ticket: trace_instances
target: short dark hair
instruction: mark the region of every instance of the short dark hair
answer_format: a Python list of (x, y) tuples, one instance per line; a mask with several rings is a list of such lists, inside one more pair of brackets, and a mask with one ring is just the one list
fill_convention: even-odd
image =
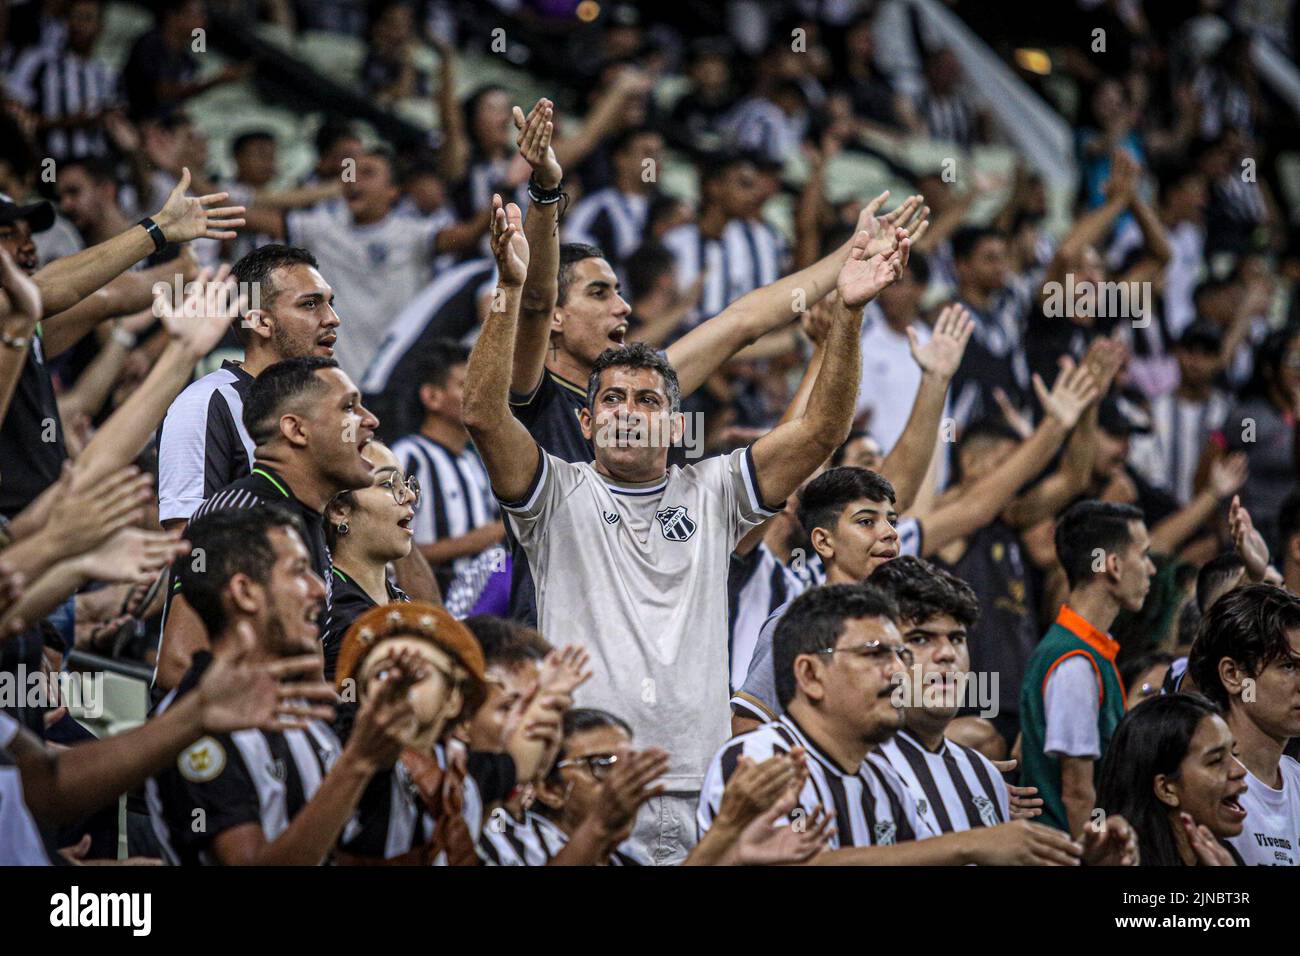
[(800, 493), (797, 516), (806, 533), (810, 535), (815, 527), (832, 528), (847, 505), (861, 499), (894, 504), (896, 497), (892, 484), (883, 476), (870, 470), (854, 466), (841, 466), (826, 470), (807, 484)]
[(1245, 562), (1237, 552), (1227, 552), (1212, 559), (1203, 566), (1197, 574), (1196, 587), (1196, 606), (1202, 614), (1222, 595), (1224, 586), (1233, 578), (1245, 569)]
[(1125, 692), (1140, 675), (1153, 667), (1172, 664), (1175, 659), (1175, 655), (1167, 651), (1155, 650), (1125, 661), (1120, 667), (1120, 676)]
[(278, 433), (278, 422), (286, 406), (304, 394), (323, 390), (325, 386), (316, 373), (322, 370), (340, 367), (334, 359), (319, 357), (298, 357), (277, 362), (266, 369), (255, 379), (244, 398), (243, 423), (255, 446), (261, 447)]
[(182, 594), (201, 619), (212, 640), (226, 628), (229, 619), (223, 600), (225, 588), (236, 573), (243, 573), (261, 585), (269, 584), (274, 553), (268, 532), (274, 528), (291, 528), (305, 541), (308, 534), (301, 518), (281, 505), (267, 502), (250, 509), (220, 509), (201, 515), (188, 525), (185, 535), (191, 546), (191, 556), (180, 558), (174, 565)]
[(835, 451), (832, 455), (830, 461), (831, 467), (837, 467), (842, 463), (847, 453), (848, 446), (855, 441), (866, 438), (869, 439), (873, 437), (869, 431), (861, 429), (852, 429), (846, 439)]
[(587, 403), (589, 410), (594, 410), (602, 372), (612, 367), (655, 370), (663, 377), (665, 391), (670, 403), (670, 411), (676, 414), (680, 409), (681, 396), (679, 380), (676, 372), (664, 353), (645, 343), (636, 342), (616, 348), (606, 349), (597, 357), (588, 380)]
[(575, 265), (579, 262), (594, 258), (605, 258), (603, 251), (596, 246), (584, 243), (573, 242), (562, 244), (560, 248), (557, 294), (557, 305), (563, 306), (566, 302), (569, 290), (574, 280), (573, 273)]
[(1219, 677), (1219, 664), (1224, 657), (1234, 660), (1251, 676), (1256, 676), (1272, 662), (1292, 657), (1292, 651), (1285, 631), (1300, 627), (1300, 598), (1282, 588), (1266, 584), (1257, 584), (1234, 590), (1224, 595), (1207, 610), (1188, 656), (1188, 671), (1198, 690), (1226, 710), (1230, 703), (1229, 696)]
[[(258, 307), (270, 308), (274, 303), (279, 291), (273, 279), (276, 270), (302, 264), (318, 269), (318, 261), (312, 252), (305, 248), (272, 243), (256, 248), (239, 259), (232, 268), (232, 274), (241, 289), (258, 289)], [(247, 347), (251, 340), (251, 334), (240, 318), (234, 325), (236, 335), (241, 345)]]
[(797, 688), (793, 667), (796, 657), (832, 650), (842, 631), (845, 621), (864, 618), (885, 618), (896, 623), (900, 611), (893, 599), (879, 589), (867, 584), (843, 584), (815, 587), (805, 592), (791, 603), (777, 624), (773, 637), (773, 664), (777, 697), (784, 710), (793, 699)]
[(256, 129), (242, 133), (233, 140), (231, 148), (231, 154), (236, 157), (249, 145), (259, 142), (276, 142), (276, 137), (271, 131), (264, 129)]
[(946, 614), (968, 629), (978, 620), (980, 608), (977, 594), (967, 583), (954, 575), (918, 557), (908, 555), (898, 557), (879, 566), (867, 581), (894, 599), (898, 603), (899, 619), (920, 625), (937, 616)]
[(357, 132), (349, 121), (339, 116), (333, 116), (326, 119), (318, 129), (315, 138), (315, 146), (318, 157), (323, 156), (327, 153), (340, 141), (346, 139), (359, 139)]
[[(632, 728), (625, 720), (609, 712), (593, 708), (572, 708), (565, 712), (562, 722), (562, 739), (548, 777), (553, 782), (558, 781), (559, 775), (558, 763), (568, 756), (568, 742), (573, 736), (586, 731), (608, 728), (617, 728), (625, 732), (631, 739), (634, 735)], [(545, 813), (547, 809), (539, 802), (536, 809)]]
[(1143, 512), (1134, 506), (1087, 499), (1072, 506), (1061, 518), (1055, 530), (1054, 541), (1056, 555), (1066, 574), (1068, 585), (1073, 588), (1087, 582), (1094, 574), (1094, 556), (1099, 549), (1106, 553), (1122, 551), (1132, 543), (1131, 522), (1144, 520)]
[(118, 187), (120, 183), (115, 166), (106, 159), (95, 156), (83, 156), (68, 159), (62, 162), (62, 172), (75, 168), (81, 169), (91, 181), (99, 185), (111, 184)]
[(629, 293), (635, 301), (648, 294), (660, 278), (671, 273), (676, 268), (676, 258), (664, 245), (656, 241), (647, 241), (638, 247), (634, 253), (624, 264)]
[(534, 630), (493, 615), (482, 614), (468, 617), (463, 620), (483, 650), (486, 666), (497, 665), (510, 669), (525, 663), (542, 661), (551, 646)]
[(426, 384), (441, 387), (445, 384), (451, 371), (455, 366), (467, 363), (469, 358), (469, 350), (459, 343), (450, 339), (435, 339), (424, 348), (416, 370), (416, 382), (417, 388)]
[(993, 238), (998, 239), (1004, 238), (1001, 231), (991, 227), (983, 226), (966, 226), (955, 231), (951, 239), (952, 253), (955, 262), (960, 262), (969, 258), (983, 241)]

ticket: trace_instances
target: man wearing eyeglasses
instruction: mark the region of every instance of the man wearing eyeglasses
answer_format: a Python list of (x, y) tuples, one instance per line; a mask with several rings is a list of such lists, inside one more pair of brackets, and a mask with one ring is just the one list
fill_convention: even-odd
[(903, 725), (903, 713), (895, 704), (895, 693), (912, 659), (898, 628), (898, 606), (887, 594), (869, 585), (843, 584), (815, 588), (796, 598), (783, 617), (774, 635), (774, 659), (781, 716), (729, 741), (715, 754), (706, 774), (697, 816), (702, 833), (714, 823), (726, 784), (744, 757), (759, 762), (797, 747), (806, 750), (808, 775), (790, 822), (795, 825), (812, 818), (820, 808), (833, 812), (836, 831), (827, 852), (811, 858), (816, 865), (1077, 865), (1083, 848), (1063, 834), (1024, 820), (936, 836), (906, 784), (876, 748), (891, 739)]

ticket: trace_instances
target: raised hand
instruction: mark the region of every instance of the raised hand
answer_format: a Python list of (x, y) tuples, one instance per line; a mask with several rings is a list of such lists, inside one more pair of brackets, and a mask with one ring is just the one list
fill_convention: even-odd
[(499, 194), (494, 194), (492, 202), (493, 214), (491, 236), (491, 246), (498, 270), (498, 283), (504, 287), (522, 287), (526, 277), (529, 260), (529, 246), (522, 227), (522, 215), (516, 203), (504, 205)]
[(794, 782), (803, 780), (800, 771), (804, 754), (799, 749), (787, 754), (777, 754), (759, 763), (745, 756), (740, 757), (735, 770), (725, 786), (717, 817), (718, 822), (738, 828), (743, 828), (769, 809)]
[(1209, 485), (1217, 498), (1226, 498), (1235, 494), (1244, 484), (1249, 475), (1248, 460), (1244, 452), (1235, 452), (1214, 462), (1210, 470)]
[(1030, 437), (1033, 432), (1033, 425), (1011, 401), (1003, 389), (995, 386), (993, 390), (993, 397), (1008, 425), (1019, 435), (1022, 440)]
[(1141, 170), (1140, 164), (1126, 148), (1120, 147), (1112, 152), (1110, 175), (1103, 187), (1104, 194), (1109, 198), (1119, 198), (1131, 203), (1135, 197)]
[(1073, 428), (1089, 405), (1099, 397), (1100, 393), (1093, 377), (1085, 366), (1076, 366), (1073, 360), (1066, 355), (1060, 359), (1060, 371), (1049, 394), (1038, 373), (1033, 374), (1033, 387), (1045, 411), (1067, 429)]
[(184, 301), (178, 307), (165, 292), (155, 298), (154, 311), (168, 333), (192, 353), (201, 356), (205, 355), (217, 345), (246, 304), (245, 297), (236, 295), (236, 286), (231, 274), (231, 267), (224, 263), (214, 272), (210, 267), (201, 270), (196, 280), (186, 286)]
[(773, 806), (750, 823), (741, 833), (734, 848), (737, 863), (744, 865), (792, 865), (802, 863), (825, 850), (835, 833), (833, 812), (826, 812), (820, 804), (813, 808), (812, 813), (797, 824), (777, 826), (777, 821), (788, 815), (796, 807), (801, 785), (791, 785)]
[(1257, 582), (1263, 581), (1269, 567), (1269, 550), (1262, 536), (1254, 527), (1250, 512), (1241, 504), (1239, 496), (1234, 495), (1230, 506), (1228, 518), (1230, 533), (1237, 551), (1245, 564), (1247, 573), (1251, 580)]
[(1189, 813), (1180, 813), (1180, 822), (1187, 836), (1191, 848), (1200, 866), (1235, 866), (1236, 862), (1231, 853), (1218, 841), (1207, 827), (1196, 824)]
[(553, 693), (571, 696), (576, 689), (590, 679), (592, 672), (588, 666), (590, 655), (585, 649), (577, 645), (567, 645), (550, 652), (543, 661), (540, 670), (538, 684), (538, 693), (544, 695)]
[(837, 290), (844, 306), (855, 312), (900, 277), (907, 263), (911, 241), (902, 235), (902, 230), (896, 230), (894, 247), (888, 252), (868, 258), (867, 250), (870, 240), (865, 230), (856, 234), (848, 257), (843, 264), (837, 279)]
[(181, 539), (182, 530), (166, 531), (149, 531), (133, 527), (124, 527), (104, 543), (77, 560), (83, 562), (86, 573), (94, 580), (140, 584), (151, 583), (163, 569), (176, 559), (189, 553), (189, 543)]
[(305, 727), (310, 719), (332, 720), (337, 694), (322, 678), (322, 662), (319, 655), (309, 654), (258, 663), (253, 660), (257, 642), (251, 624), (244, 620), (237, 625), (234, 653), (215, 657), (196, 688), (200, 704), (203, 729), (208, 733), (224, 733), (249, 728), (276, 730)]
[(420, 659), (408, 650), (392, 654), (382, 663), (369, 684), (366, 698), (362, 703), (345, 751), (358, 766), (370, 772), (390, 767), (394, 764), (414, 730), (416, 718), (408, 690), (421, 678), (425, 669)]
[(513, 107), (513, 121), (519, 133), (517, 140), (520, 155), (526, 160), (531, 168), (539, 186), (548, 189), (553, 189), (559, 186), (562, 179), (562, 170), (551, 144), (554, 128), (553, 118), (554, 104), (549, 99), (541, 98), (526, 117), (520, 107)]
[(152, 217), (168, 242), (185, 242), (200, 238), (233, 239), (237, 237), (236, 229), (244, 225), (244, 205), (219, 206), (229, 198), (228, 193), (222, 192), (196, 197), (185, 195), (191, 183), (191, 172), (185, 167), (178, 182), (160, 211)]
[[(896, 248), (896, 239), (909, 237), (914, 241), (918, 240), (928, 226), (928, 207), (922, 208), (923, 197), (918, 194), (909, 197), (892, 212), (881, 216), (876, 215), (891, 194), (887, 189), (866, 204), (859, 215), (856, 228), (858, 232), (868, 233), (867, 259)], [(905, 234), (901, 237), (896, 234), (900, 227)]]
[(25, 319), (27, 324), (34, 326), (44, 316), (40, 291), (34, 281), (20, 268), (7, 250), (0, 248), (0, 319), (5, 319), (12, 315), (18, 315)]
[(944, 379), (950, 379), (960, 366), (964, 353), (975, 327), (974, 321), (967, 310), (959, 304), (954, 303), (944, 307), (935, 323), (931, 337), (923, 346), (914, 331), (909, 325), (907, 333), (912, 356), (923, 371)]
[(1127, 349), (1123, 342), (1116, 337), (1100, 336), (1092, 340), (1082, 363), (1091, 373), (1097, 384), (1101, 395), (1105, 395), (1109, 390), (1116, 376), (1127, 358)]
[(140, 521), (152, 496), (152, 477), (133, 466), (127, 466), (96, 482), (89, 482), (87, 468), (75, 464), (65, 464), (43, 533), (49, 534), (62, 543), (64, 556), (76, 555), (98, 546), (122, 528)]
[(602, 831), (610, 836), (611, 842), (616, 844), (629, 836), (639, 807), (665, 792), (665, 786), (654, 782), (668, 771), (669, 755), (660, 748), (649, 748), (642, 751), (626, 751), (620, 755), (611, 772), (602, 784), (596, 806), (593, 812)]
[(836, 313), (836, 306), (838, 302), (838, 292), (832, 291), (825, 297), (812, 305), (809, 309), (801, 315), (800, 322), (802, 330), (815, 345), (819, 345), (823, 343)]
[(1140, 857), (1137, 833), (1121, 815), (1111, 815), (1095, 823), (1085, 824), (1083, 835), (1083, 863), (1096, 866), (1138, 866)]

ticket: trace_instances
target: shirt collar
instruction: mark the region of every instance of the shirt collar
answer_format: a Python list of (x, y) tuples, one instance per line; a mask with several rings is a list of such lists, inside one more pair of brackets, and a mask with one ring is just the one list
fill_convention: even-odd
[(1062, 605), (1056, 623), (1090, 646), (1110, 662), (1114, 663), (1120, 647), (1119, 643), (1107, 634), (1098, 629), (1067, 605)]

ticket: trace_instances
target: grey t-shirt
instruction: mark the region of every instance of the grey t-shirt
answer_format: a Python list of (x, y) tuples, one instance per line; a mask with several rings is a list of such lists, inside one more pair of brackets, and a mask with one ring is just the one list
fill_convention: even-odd
[(728, 708), (728, 577), (730, 553), (746, 532), (776, 512), (761, 503), (751, 453), (747, 448), (684, 467), (673, 466), (661, 480), (637, 485), (620, 484), (599, 474), (590, 463), (572, 464), (544, 452), (533, 485), (522, 502), (501, 502), (512, 528), (526, 554), (536, 586), (539, 628), (552, 644), (578, 643), (590, 651), (594, 678), (576, 692), (577, 706), (602, 708), (630, 722), (637, 747), (660, 746), (672, 755), (670, 771), (663, 781), (670, 791), (698, 791), (710, 757), (730, 735)]
[[(761, 628), (746, 677), (741, 689), (732, 696), (730, 703), (732, 711), (738, 716), (766, 722), (776, 720), (782, 711), (777, 695), (773, 662), (773, 639), (776, 628), (794, 598), (779, 607), (770, 615)], [(922, 532), (920, 523), (914, 518), (903, 517), (897, 525), (900, 555), (920, 556)]]

